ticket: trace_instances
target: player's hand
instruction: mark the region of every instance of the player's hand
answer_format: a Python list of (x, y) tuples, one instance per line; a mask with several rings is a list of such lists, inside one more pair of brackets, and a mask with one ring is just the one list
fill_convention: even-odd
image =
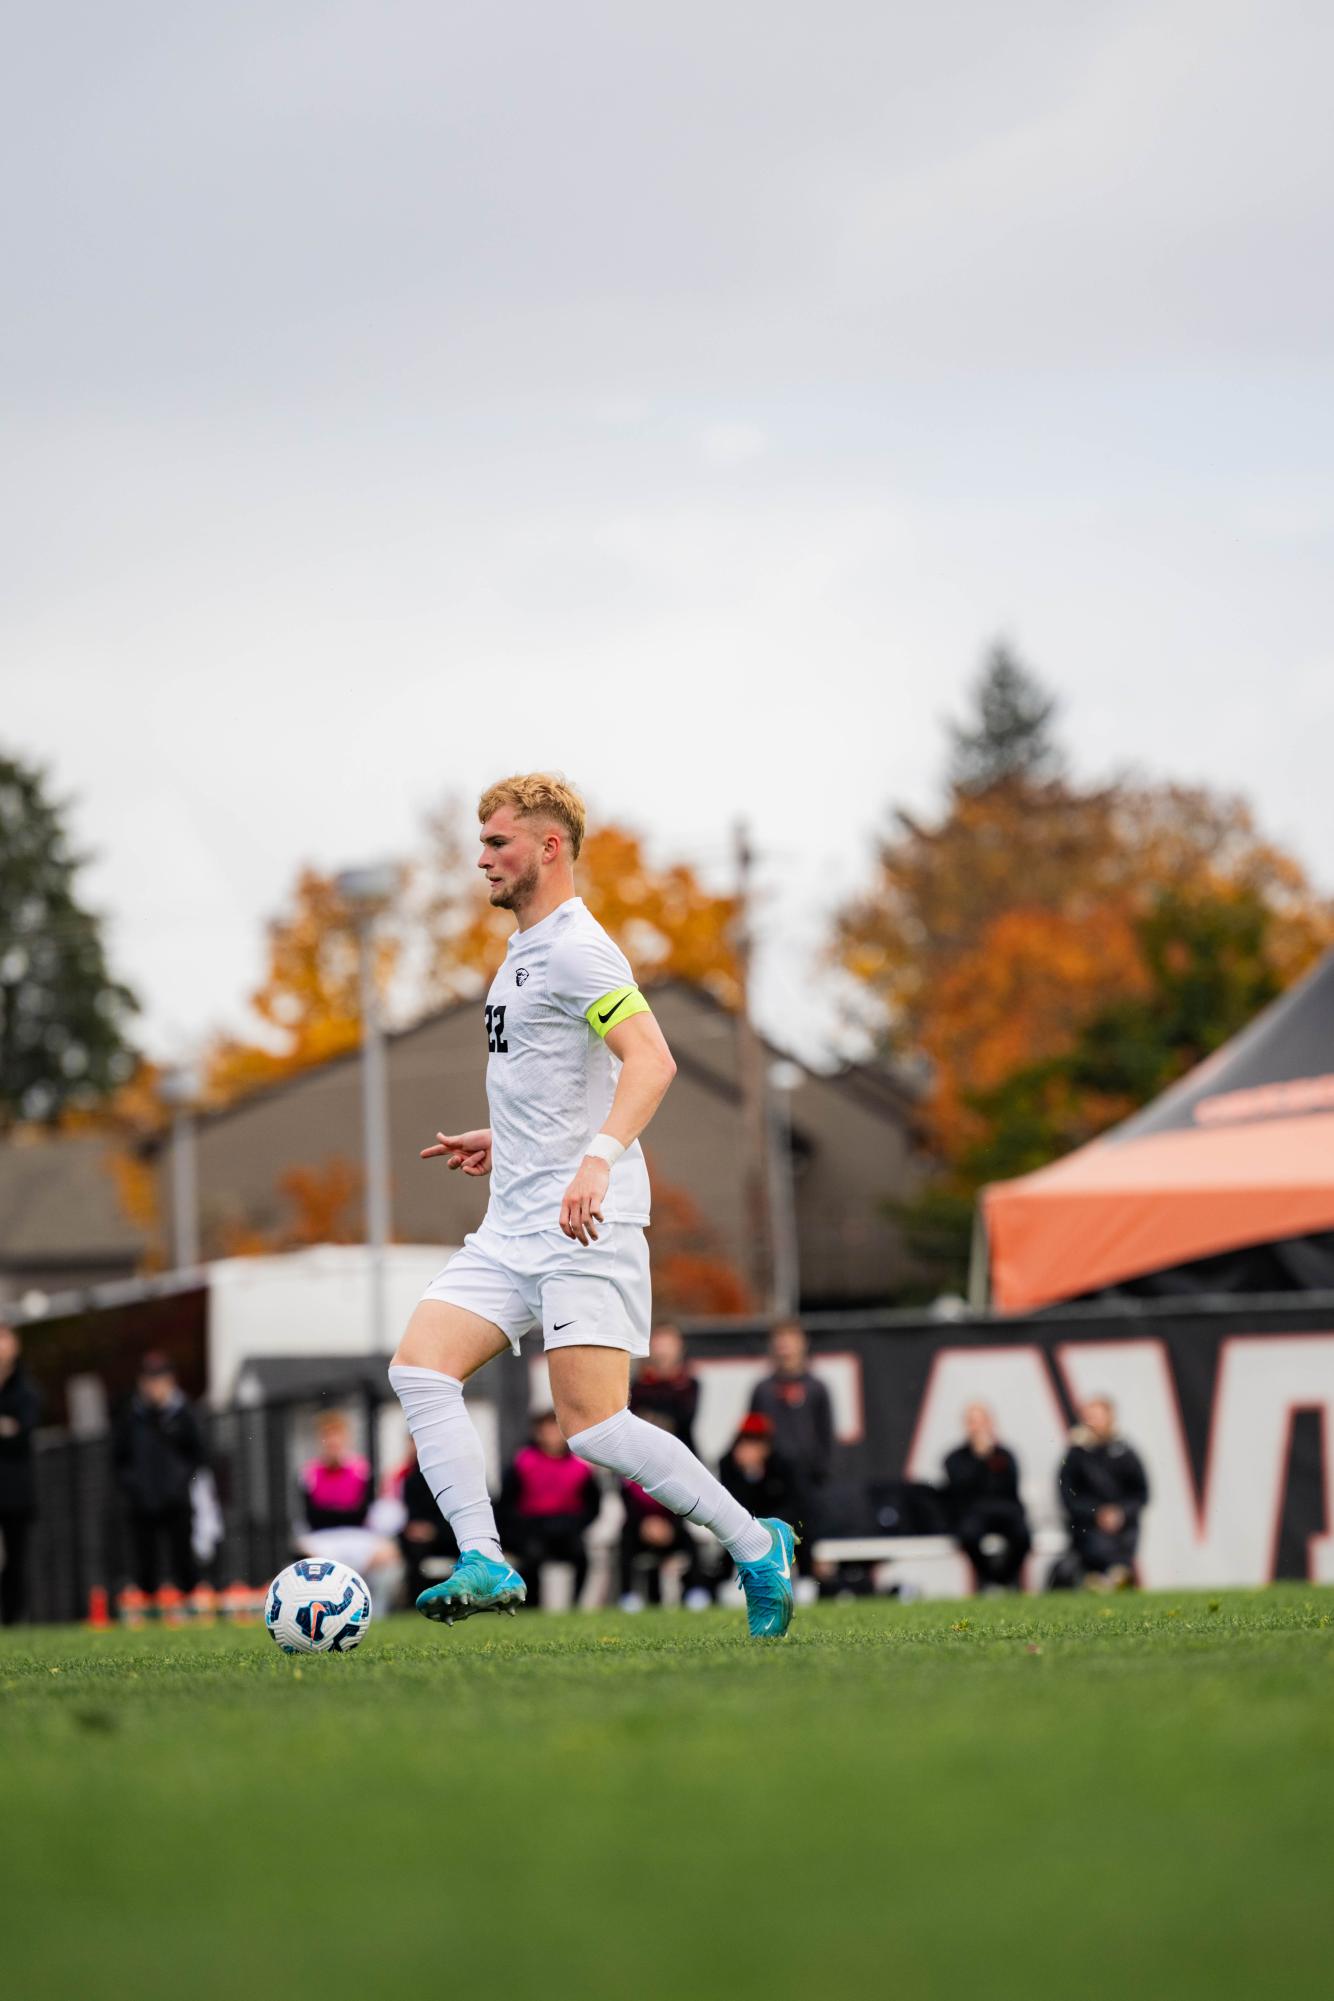
[(585, 1156), (562, 1201), (559, 1227), (568, 1237), (585, 1245), (597, 1240), (598, 1232), (594, 1225), (603, 1221), (600, 1205), (606, 1194), (610, 1176), (610, 1168), (606, 1162), (594, 1156)]
[(484, 1176), (490, 1172), (492, 1161), (492, 1132), (488, 1127), (452, 1136), (437, 1132), (436, 1143), (421, 1150), (420, 1156), (423, 1160), (445, 1157), (450, 1170), (462, 1170), (466, 1175), (474, 1177)]

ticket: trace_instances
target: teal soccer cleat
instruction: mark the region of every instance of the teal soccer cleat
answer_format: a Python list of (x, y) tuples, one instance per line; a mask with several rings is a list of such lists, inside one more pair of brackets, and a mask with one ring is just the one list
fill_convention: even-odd
[(526, 1588), (520, 1575), (506, 1563), (492, 1559), (475, 1550), (463, 1553), (450, 1577), (422, 1592), (416, 1600), (416, 1608), (426, 1617), (449, 1624), (481, 1612), (506, 1611), (513, 1615), (526, 1601)]
[(791, 1579), (796, 1540), (794, 1530), (786, 1523), (774, 1518), (762, 1518), (760, 1525), (771, 1531), (773, 1542), (770, 1553), (752, 1562), (737, 1562), (738, 1584), (745, 1594), (749, 1631), (751, 1637), (778, 1637), (785, 1634), (793, 1616), (794, 1599)]

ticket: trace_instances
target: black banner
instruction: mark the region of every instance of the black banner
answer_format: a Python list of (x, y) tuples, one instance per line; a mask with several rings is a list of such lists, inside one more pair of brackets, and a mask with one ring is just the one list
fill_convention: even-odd
[[(1334, 1298), (1243, 1302), (1151, 1302), (1027, 1319), (904, 1322), (810, 1319), (812, 1359), (834, 1398), (840, 1440), (825, 1532), (864, 1533), (872, 1527), (865, 1497), (884, 1482), (938, 1482), (944, 1454), (961, 1440), (963, 1406), (977, 1399), (993, 1408), (1000, 1437), (1019, 1459), (1022, 1488), (1035, 1527), (1062, 1527), (1054, 1483), (1070, 1426), (1082, 1401), (1105, 1394), (1117, 1407), (1119, 1428), (1145, 1461), (1151, 1488), (1136, 1568), (1145, 1587), (1171, 1588), (1255, 1585), (1283, 1576), (1334, 1582), (1334, 1455)], [(757, 1334), (717, 1330), (690, 1339), (704, 1385), (699, 1432), (706, 1457), (722, 1449), (759, 1369)]]

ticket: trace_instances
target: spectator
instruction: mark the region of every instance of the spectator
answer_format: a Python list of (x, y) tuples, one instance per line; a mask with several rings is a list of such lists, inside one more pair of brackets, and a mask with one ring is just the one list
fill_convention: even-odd
[[(399, 1544), (406, 1570), (406, 1597), (413, 1604), (421, 1591), (439, 1579), (445, 1562), (456, 1562), (459, 1554), (454, 1535), (443, 1517), (418, 1463), (415, 1443), (410, 1438), (408, 1455), (396, 1482), (404, 1510), (404, 1521), (399, 1533)], [(432, 1564), (431, 1573), (427, 1573), (426, 1564)]]
[(1059, 1492), (1069, 1520), (1073, 1550), (1088, 1588), (1109, 1590), (1131, 1585), (1142, 1511), (1149, 1498), (1148, 1480), (1138, 1455), (1117, 1432), (1115, 1406), (1108, 1397), (1094, 1397), (1083, 1406), (1080, 1423), (1071, 1431), (1070, 1445), (1059, 1472)]
[(769, 1346), (773, 1369), (754, 1389), (750, 1409), (772, 1423), (774, 1452), (781, 1458), (790, 1481), (796, 1524), (803, 1529), (803, 1539), (797, 1547), (797, 1569), (805, 1576), (814, 1576), (813, 1548), (821, 1490), (829, 1477), (833, 1445), (832, 1407), (827, 1389), (808, 1368), (808, 1343), (804, 1330), (797, 1321), (784, 1321), (772, 1329)]
[(119, 1415), (113, 1439), (113, 1462), (117, 1481), (127, 1505), (134, 1581), (148, 1597), (154, 1594), (163, 1578), (162, 1545), (166, 1546), (166, 1576), (182, 1593), (192, 1591), (198, 1578), (192, 1543), (191, 1479), (206, 1459), (199, 1425), (165, 1355), (150, 1353), (142, 1359), (136, 1391)]
[(1011, 1452), (997, 1440), (992, 1414), (984, 1403), (971, 1403), (963, 1414), (965, 1441), (943, 1461), (953, 1533), (971, 1562), (977, 1591), (993, 1587), (1016, 1589), (1032, 1538), (1019, 1492), (1017, 1464)]
[(542, 1566), (548, 1562), (568, 1563), (574, 1570), (572, 1602), (577, 1606), (589, 1571), (584, 1535), (601, 1507), (601, 1492), (593, 1468), (570, 1453), (553, 1411), (546, 1411), (534, 1420), (530, 1442), (519, 1450), (504, 1480), (496, 1512), (502, 1539), (526, 1585), (529, 1607), (540, 1608)]
[(372, 1498), (371, 1468), (367, 1459), (353, 1451), (350, 1422), (342, 1412), (322, 1412), (315, 1423), (319, 1453), (302, 1468), (301, 1479), (305, 1520), (310, 1531), (363, 1526)]
[(796, 1506), (790, 1473), (779, 1454), (774, 1451), (774, 1427), (771, 1419), (753, 1410), (743, 1420), (736, 1438), (719, 1464), (719, 1478), (724, 1487), (754, 1515), (791, 1520)]
[(317, 1455), (301, 1471), (302, 1523), (297, 1528), (293, 1544), (302, 1555), (328, 1558), (348, 1565), (364, 1579), (376, 1607), (388, 1608), (398, 1602), (406, 1568), (399, 1541), (406, 1521), (406, 1509), (391, 1480), (389, 1491), (375, 1498), (370, 1461), (354, 1450), (350, 1420), (340, 1411), (326, 1411), (316, 1417)]
[(699, 1399), (699, 1383), (687, 1361), (684, 1337), (676, 1326), (666, 1323), (653, 1328), (650, 1337), (649, 1356), (636, 1375), (630, 1395), (630, 1410), (639, 1417), (666, 1420), (666, 1427), (694, 1452), (693, 1428)]
[(26, 1614), (27, 1544), (36, 1509), (34, 1435), (40, 1413), (39, 1395), (22, 1365), (19, 1337), (6, 1321), (0, 1320), (0, 1543), (0, 1625), (17, 1624)]

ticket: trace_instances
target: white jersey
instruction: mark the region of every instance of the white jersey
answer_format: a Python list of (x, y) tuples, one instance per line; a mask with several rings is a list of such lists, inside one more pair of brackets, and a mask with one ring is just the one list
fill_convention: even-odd
[[(505, 960), (489, 989), (485, 1010), (488, 1051), (487, 1088), (493, 1142), (490, 1198), (485, 1226), (504, 1235), (525, 1235), (558, 1227), (562, 1199), (594, 1135), (600, 1130), (612, 1103), (620, 1065), (602, 1037), (617, 1021), (643, 1009), (627, 959), (577, 897), (567, 900), (538, 924), (510, 936)], [(649, 1180), (642, 1150), (636, 1140), (612, 1168), (602, 1212), (605, 1221), (647, 1226), (650, 1212)], [(597, 1003), (606, 1003), (607, 1020), (591, 1012)]]

